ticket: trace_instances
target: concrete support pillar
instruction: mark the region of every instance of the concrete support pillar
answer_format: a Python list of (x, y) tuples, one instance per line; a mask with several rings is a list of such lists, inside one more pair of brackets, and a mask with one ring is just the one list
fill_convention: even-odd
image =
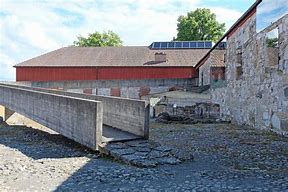
[(3, 121), (7, 121), (9, 117), (10, 118), (15, 112), (16, 111), (11, 110), (8, 108), (4, 106), (1, 106), (0, 104), (0, 114), (3, 118)]

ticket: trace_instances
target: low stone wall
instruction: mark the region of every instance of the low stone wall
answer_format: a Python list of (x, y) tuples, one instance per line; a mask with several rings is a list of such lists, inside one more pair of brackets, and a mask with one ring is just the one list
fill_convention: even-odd
[(45, 126), (77, 142), (94, 150), (98, 150), (98, 146), (101, 142), (102, 138), (103, 112), (103, 105), (98, 101), (53, 94), (20, 88), (10, 86), (0, 85), (0, 104)]
[[(180, 86), (184, 87), (189, 86), (196, 85), (196, 79), (142, 79), (136, 80), (138, 79), (134, 80), (106, 80), (84, 81), (60, 81), (38, 82), (31, 82), (29, 83), (31, 87), (54, 88), (61, 88), (65, 90), (69, 89), (73, 89), (98, 88), (104, 88), (125, 87), (140, 87), (145, 86), (149, 87), (168, 86)], [(20, 82), (26, 84), (27, 84), (27, 82)]]
[(161, 105), (157, 105), (154, 107), (155, 111), (155, 115), (156, 117), (160, 114), (164, 112), (166, 112), (170, 115), (178, 115), (187, 117), (204, 118), (212, 118), (219, 119), (220, 117), (220, 106), (219, 104), (205, 103), (191, 103), (190, 105), (182, 106), (178, 106), (174, 107), (173, 104)]
[(36, 90), (44, 92), (67, 96), (80, 98), (92, 100), (97, 101), (101, 101), (103, 105), (103, 124), (125, 131), (144, 138), (149, 138), (149, 111), (150, 107), (149, 102), (145, 101), (115, 97), (97, 96), (88, 94), (84, 94), (68, 92), (57, 90), (51, 90), (39, 88), (30, 87), (15, 85), (10, 85), (17, 87), (22, 87), (26, 89)]
[(197, 85), (197, 79), (141, 79), (137, 80), (110, 80), (80, 81), (65, 81), (43, 82), (17, 82), (21, 84), (28, 86), (46, 88), (54, 89), (58, 89), (70, 92), (79, 93), (83, 93), (104, 96), (113, 96), (125, 98), (135, 99), (139, 99), (143, 96), (150, 94), (154, 94), (159, 93), (166, 92), (170, 90), (183, 89), (188, 89), (196, 85)]

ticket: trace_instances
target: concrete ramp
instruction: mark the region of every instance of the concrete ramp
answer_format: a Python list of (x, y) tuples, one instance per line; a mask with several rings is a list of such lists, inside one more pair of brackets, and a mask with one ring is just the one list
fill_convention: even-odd
[(125, 99), (113, 97), (105, 97), (65, 92), (61, 91), (36, 88), (7, 84), (0, 84), (0, 104), (45, 126), (69, 138), (94, 150), (98, 150), (98, 146), (103, 142), (124, 141), (142, 138), (147, 139), (149, 136), (149, 103), (144, 101)]

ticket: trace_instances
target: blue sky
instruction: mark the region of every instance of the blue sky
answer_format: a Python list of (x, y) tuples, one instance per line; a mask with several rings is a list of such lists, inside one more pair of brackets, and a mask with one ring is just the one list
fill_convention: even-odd
[(23, 61), (62, 47), (71, 45), (78, 35), (88, 36), (86, 34), (96, 31), (111, 30), (119, 34), (125, 45), (148, 45), (155, 41), (170, 41), (176, 34), (176, 25), (178, 16), (183, 15), (200, 7), (210, 8), (216, 15), (218, 21), (226, 23), (228, 29), (256, 0), (153, 0), (0, 0), (0, 80), (15, 80), (15, 70), (12, 66)]

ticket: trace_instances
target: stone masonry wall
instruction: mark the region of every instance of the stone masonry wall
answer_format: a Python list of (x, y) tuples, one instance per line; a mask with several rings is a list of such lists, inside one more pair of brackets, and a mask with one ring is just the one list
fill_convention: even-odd
[[(262, 129), (270, 129), (282, 134), (288, 135), (288, 127), (287, 123), (288, 117), (288, 15), (286, 15), (259, 33), (256, 33), (256, 15), (253, 16), (245, 22), (243, 26), (238, 29), (232, 36), (227, 39), (226, 68), (226, 74), (227, 87), (215, 89), (211, 91), (211, 99), (213, 103), (217, 103), (221, 105), (220, 113), (223, 118), (231, 118), (233, 123), (243, 124)], [(276, 28), (278, 28), (279, 40), (279, 65), (269, 63), (268, 49), (266, 45), (266, 34)], [(242, 63), (240, 67), (241, 73), (237, 72), (237, 67), (239, 70), (239, 54), (236, 53), (240, 48), (242, 51)]]
[[(198, 84), (198, 78), (188, 79), (148, 79), (140, 80), (111, 80), (79, 81), (66, 81), (44, 82), (30, 82), (29, 86), (45, 88), (58, 89), (70, 92), (79, 93), (83, 93), (104, 96), (114, 96), (133, 99), (139, 99), (143, 96), (150, 94), (153, 94), (165, 92), (173, 90), (181, 90), (188, 89)], [(20, 84), (25, 83), (27, 86), (27, 82), (16, 82)]]
[(206, 85), (210, 85), (210, 72), (211, 64), (211, 60), (209, 57), (208, 59), (205, 63), (205, 64), (200, 67), (199, 70), (199, 86)]

